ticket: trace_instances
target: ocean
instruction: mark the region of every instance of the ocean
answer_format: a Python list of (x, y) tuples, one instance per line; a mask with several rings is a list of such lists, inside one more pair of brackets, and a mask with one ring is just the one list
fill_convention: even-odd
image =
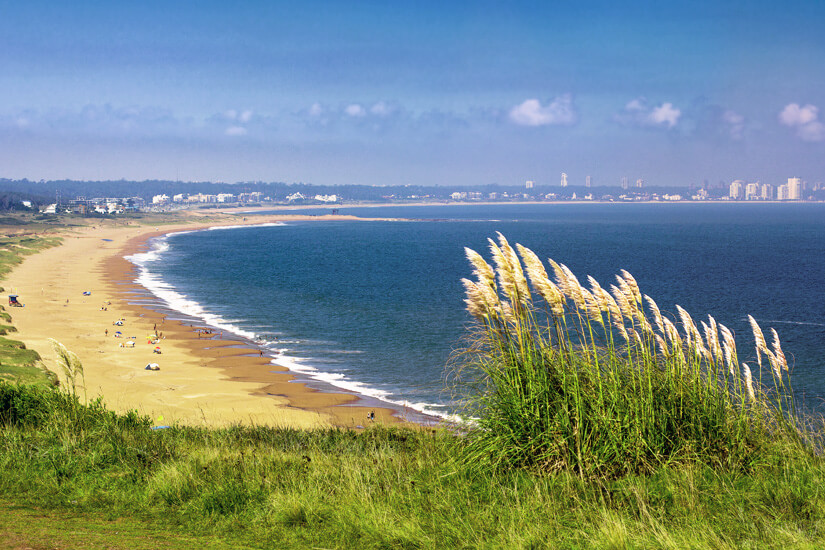
[[(710, 314), (736, 332), (740, 361), (756, 358), (746, 315), (752, 314), (765, 329), (776, 328), (793, 369), (793, 387), (809, 408), (821, 411), (825, 390), (825, 204), (712, 204), (594, 204), (397, 206), (340, 208), (341, 213), (367, 217), (406, 218), (413, 221), (307, 221), (180, 233), (154, 240), (150, 252), (132, 257), (139, 268), (139, 281), (166, 307), (261, 345), (279, 363), (320, 388), (336, 388), (434, 415), (448, 415), (456, 411), (445, 367), (462, 347), (470, 319), (464, 309), (461, 277), (472, 277), (463, 249), (467, 245), (489, 258), (486, 241), (500, 230), (512, 244), (522, 243), (540, 256), (566, 264), (583, 283), (590, 274), (607, 287), (621, 268), (629, 271), (663, 311), (675, 314), (678, 303), (698, 321)], [(301, 213), (330, 214), (330, 207)]]

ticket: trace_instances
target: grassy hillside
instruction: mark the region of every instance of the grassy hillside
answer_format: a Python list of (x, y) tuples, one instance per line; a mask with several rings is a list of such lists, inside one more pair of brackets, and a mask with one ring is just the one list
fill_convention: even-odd
[(192, 537), (210, 536), (230, 545), (257, 548), (295, 547), (356, 548), (614, 548), (637, 547), (701, 548), (817, 547), (825, 542), (825, 471), (821, 459), (792, 448), (775, 447), (746, 473), (700, 465), (661, 468), (644, 476), (583, 480), (571, 473), (543, 474), (527, 468), (481, 472), (461, 461), (469, 441), (448, 431), (373, 428), (361, 433), (341, 430), (303, 431), (248, 427), (219, 430), (180, 428), (153, 430), (149, 421), (136, 415), (116, 416), (96, 402), (86, 407), (69, 395), (49, 389), (1, 384), (0, 389), (0, 467), (4, 472), (0, 482), (2, 499), (24, 507), (101, 520), (138, 519), (153, 530)]

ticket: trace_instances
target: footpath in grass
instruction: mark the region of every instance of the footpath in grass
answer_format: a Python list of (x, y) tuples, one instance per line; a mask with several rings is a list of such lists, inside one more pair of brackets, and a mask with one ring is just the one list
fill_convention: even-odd
[(234, 543), (227, 543), (212, 536), (197, 537), (183, 533), (177, 533), (167, 528), (160, 528), (150, 523), (129, 518), (108, 518), (103, 514), (85, 513), (81, 515), (70, 511), (22, 506), (8, 502), (0, 502), (0, 547), (18, 550), (74, 550), (78, 549), (91, 550), (187, 550), (194, 549), (223, 550), (248, 548)]

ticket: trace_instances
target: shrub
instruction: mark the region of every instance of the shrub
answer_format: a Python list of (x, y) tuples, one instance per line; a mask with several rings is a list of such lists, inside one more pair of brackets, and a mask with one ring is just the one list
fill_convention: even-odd
[[(652, 298), (642, 295), (634, 278), (623, 270), (609, 292), (590, 276), (590, 289), (584, 288), (568, 268), (549, 259), (555, 281), (551, 281), (540, 259), (530, 250), (517, 244), (518, 254), (500, 233), (498, 243), (489, 240), (495, 270), (477, 252), (466, 249), (477, 281), (464, 280), (467, 308), (476, 321), (468, 348), (459, 356), (456, 375), (468, 413), (477, 418), (470, 432), (467, 460), (502, 467), (526, 466), (550, 471), (565, 470), (586, 476), (611, 476), (649, 472), (663, 465), (694, 462), (747, 470), (762, 447), (778, 441), (801, 443), (803, 431), (795, 413), (785, 357), (775, 330), (770, 348), (754, 318), (750, 318), (755, 337), (759, 372), (755, 381), (749, 364), (739, 364), (732, 332), (710, 316), (699, 328), (688, 313), (678, 306), (678, 323), (663, 315)], [(773, 384), (769, 389), (760, 384), (764, 356)]]

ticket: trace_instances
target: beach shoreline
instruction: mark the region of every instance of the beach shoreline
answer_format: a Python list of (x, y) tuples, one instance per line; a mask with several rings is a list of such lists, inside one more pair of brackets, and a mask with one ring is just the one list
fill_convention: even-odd
[[(30, 256), (5, 278), (4, 285), (18, 293), (27, 307), (10, 310), (18, 332), (15, 337), (40, 353), (46, 366), (61, 375), (49, 337), (58, 341), (77, 354), (85, 369), (85, 392), (90, 400), (101, 397), (109, 409), (119, 412), (134, 410), (151, 417), (154, 423), (217, 426), (248, 424), (304, 428), (327, 427), (360, 427), (375, 423), (393, 423), (420, 420), (422, 415), (344, 391), (321, 391), (308, 385), (253, 343), (236, 335), (202, 332), (209, 327), (168, 308), (136, 282), (136, 266), (124, 257), (148, 250), (151, 239), (181, 231), (196, 231), (218, 226), (235, 226), (294, 221), (363, 220), (349, 216), (257, 215), (248, 220), (239, 214), (217, 213), (216, 219), (191, 221), (153, 227), (115, 222), (65, 230), (63, 245)], [(160, 371), (144, 370), (149, 363), (158, 363)], [(148, 342), (156, 332), (159, 337), (156, 345)], [(155, 346), (160, 346), (160, 355), (153, 352)], [(112, 336), (120, 329), (122, 338)], [(122, 326), (112, 324), (122, 319)]]

